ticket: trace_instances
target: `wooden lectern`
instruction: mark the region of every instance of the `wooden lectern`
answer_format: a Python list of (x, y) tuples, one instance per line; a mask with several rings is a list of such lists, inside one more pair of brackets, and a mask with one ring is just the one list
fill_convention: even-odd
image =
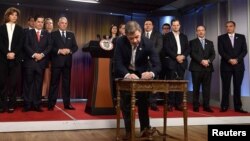
[(112, 70), (111, 72), (112, 66), (111, 59), (113, 56), (113, 49), (111, 50), (106, 50), (100, 47), (100, 42), (98, 41), (91, 41), (81, 50), (85, 52), (90, 52), (91, 55), (94, 61), (94, 79), (93, 84), (92, 93), (88, 95), (88, 98), (85, 110), (85, 112), (90, 114), (93, 115), (111, 115), (115, 114), (115, 110), (113, 102), (112, 93), (113, 93), (112, 78)]

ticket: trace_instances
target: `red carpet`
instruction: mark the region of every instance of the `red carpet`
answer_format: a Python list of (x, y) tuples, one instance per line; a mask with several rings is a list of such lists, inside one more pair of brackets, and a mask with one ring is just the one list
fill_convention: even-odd
[[(62, 103), (57, 104), (57, 107), (55, 107), (54, 111), (48, 111), (46, 107), (43, 108), (44, 112), (40, 113), (34, 111), (26, 112), (22, 112), (22, 108), (20, 107), (17, 108), (14, 113), (0, 113), (0, 122), (5, 122), (26, 121), (50, 121), (71, 120), (79, 120), (108, 119), (115, 119), (115, 115), (108, 115), (96, 116), (90, 115), (84, 112), (85, 108), (85, 103), (81, 102), (82, 103), (73, 103), (73, 106), (77, 109), (72, 111), (70, 110), (64, 110), (63, 107)], [(232, 110), (230, 110), (227, 112), (223, 113), (219, 112), (219, 108), (213, 107), (212, 108), (214, 111), (214, 113), (203, 112), (201, 107), (199, 112), (193, 112), (192, 110), (192, 106), (190, 103), (188, 106), (188, 117), (217, 117), (238, 116), (250, 116), (250, 113), (246, 114), (237, 113)], [(159, 118), (163, 116), (163, 110), (162, 106), (158, 106), (160, 107), (160, 111), (155, 112), (150, 110), (150, 117), (153, 118)], [(171, 118), (182, 117), (182, 112), (178, 111), (174, 111), (172, 112), (168, 112), (168, 117)]]

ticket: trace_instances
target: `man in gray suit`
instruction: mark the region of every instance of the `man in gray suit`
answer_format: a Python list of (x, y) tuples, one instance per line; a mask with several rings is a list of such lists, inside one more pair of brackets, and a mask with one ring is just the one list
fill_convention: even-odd
[(191, 54), (190, 52), (191, 62), (189, 68), (191, 72), (192, 76), (193, 90), (193, 111), (195, 112), (199, 112), (199, 102), (200, 86), (202, 85), (203, 105), (203, 111), (209, 112), (213, 112), (209, 105), (210, 95), (211, 78), (213, 70), (213, 65), (212, 63), (215, 58), (215, 54), (213, 42), (206, 39), (205, 38), (206, 29), (204, 25), (198, 25), (196, 29), (197, 38), (194, 39), (190, 41)]

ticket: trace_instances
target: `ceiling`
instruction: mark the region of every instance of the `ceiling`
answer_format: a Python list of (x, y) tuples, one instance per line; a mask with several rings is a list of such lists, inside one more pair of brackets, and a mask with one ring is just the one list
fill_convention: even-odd
[(151, 0), (99, 0), (100, 4), (95, 4), (83, 3), (65, 0), (1, 0), (0, 4), (11, 5), (19, 5), (29, 7), (33, 7), (50, 8), (54, 9), (71, 10), (89, 11), (102, 12), (115, 13), (120, 14), (124, 14), (139, 13), (148, 14), (156, 12), (163, 12), (177, 10), (181, 8), (189, 5), (193, 5), (194, 3), (198, 3), (206, 0)]

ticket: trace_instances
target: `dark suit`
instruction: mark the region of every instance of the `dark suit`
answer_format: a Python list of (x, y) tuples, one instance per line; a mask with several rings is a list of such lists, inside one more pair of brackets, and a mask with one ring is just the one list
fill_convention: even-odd
[[(53, 108), (56, 103), (58, 92), (60, 77), (62, 74), (62, 96), (65, 107), (66, 106), (70, 104), (70, 84), (71, 74), (72, 58), (72, 54), (77, 51), (78, 47), (76, 42), (75, 35), (71, 32), (66, 31), (66, 42), (63, 41), (61, 34), (59, 30), (58, 30), (51, 33), (52, 41), (51, 61), (51, 78), (48, 101), (48, 106)], [(58, 54), (58, 50), (65, 48), (69, 49), (71, 53), (67, 55), (64, 55)]]
[[(6, 106), (10, 109), (15, 107), (16, 98), (16, 94), (17, 81), (18, 74), (20, 74), (21, 68), (20, 64), (22, 60), (21, 49), (22, 51), (23, 37), (23, 28), (16, 24), (13, 33), (11, 45), (11, 49), (10, 52), (8, 48), (9, 46), (9, 40), (8, 35), (7, 28), (6, 24), (4, 24), (0, 26), (0, 109), (2, 109), (6, 108)], [(8, 53), (11, 52), (15, 53), (15, 59), (13, 60), (8, 60), (7, 57), (7, 53)], [(9, 101), (7, 105), (7, 101), (7, 93), (9, 97)]]
[[(123, 36), (117, 39), (115, 51), (114, 56), (114, 69), (116, 77), (117, 78), (124, 78), (126, 74), (130, 73), (134, 73), (138, 75), (140, 78), (142, 73), (148, 71), (152, 71), (155, 75), (156, 77), (159, 72), (161, 67), (159, 57), (157, 52), (155, 51), (153, 43), (148, 39), (145, 37), (141, 36), (141, 41), (139, 45), (136, 49), (135, 64), (135, 70), (130, 70), (129, 67), (132, 55), (132, 48), (126, 36)], [(148, 95), (146, 94), (139, 94), (138, 96), (137, 94), (138, 103), (139, 121), (140, 119), (141, 130), (142, 130), (149, 127), (148, 103), (147, 101)], [(121, 107), (123, 114), (125, 125), (126, 131), (129, 132), (131, 127), (130, 114), (131, 105), (130, 102), (130, 95), (128, 94), (122, 94), (121, 101)], [(150, 60), (151, 68), (149, 65), (148, 61), (148, 57), (150, 58), (149, 62)]]
[[(154, 44), (154, 46), (158, 54), (160, 55), (161, 49), (162, 51), (163, 43), (162, 37), (161, 33), (154, 30), (151, 32), (150, 38), (149, 38)], [(149, 95), (149, 101), (152, 106), (156, 106), (157, 102), (158, 95), (157, 94), (151, 95), (153, 94)], [(145, 31), (143, 35), (144, 37), (145, 35)], [(159, 78), (158, 75), (157, 78)]]
[[(174, 35), (173, 32), (169, 32), (170, 33), (167, 33), (165, 39), (164, 37), (163, 46), (163, 51), (166, 56), (162, 63), (166, 68), (165, 70), (168, 70), (166, 78), (167, 79), (173, 80), (174, 79), (184, 79), (185, 70), (187, 69), (187, 58), (189, 54), (190, 51), (188, 43), (188, 39), (187, 36), (182, 33), (179, 34), (180, 43), (181, 47), (181, 55), (185, 55), (185, 59), (183, 63), (178, 63), (176, 59), (177, 55), (177, 43)], [(169, 94), (169, 99), (168, 104), (174, 106), (180, 106), (182, 102), (182, 94)]]
[[(202, 85), (203, 104), (203, 108), (209, 108), (210, 93), (211, 79), (212, 72), (214, 71), (212, 62), (215, 58), (215, 54), (213, 42), (206, 39), (205, 40), (205, 48), (203, 49), (201, 42), (199, 38), (197, 38), (192, 40), (191, 40), (189, 45), (190, 45), (191, 52), (190, 54), (191, 60), (189, 68), (192, 74), (193, 92), (193, 106), (194, 108), (198, 108), (199, 106), (199, 99), (200, 89), (200, 85)], [(202, 60), (209, 60), (209, 66), (207, 67), (203, 66), (201, 63)]]
[[(221, 62), (220, 67), (222, 83), (222, 95), (221, 108), (228, 108), (229, 104), (229, 98), (230, 90), (231, 78), (233, 75), (233, 80), (234, 94), (233, 98), (234, 104), (234, 109), (236, 110), (241, 109), (242, 105), (241, 98), (241, 86), (244, 74), (245, 67), (244, 64), (244, 57), (246, 56), (247, 52), (247, 48), (245, 36), (240, 34), (235, 34), (234, 39), (234, 46), (232, 46), (230, 39), (228, 34), (224, 34), (218, 37), (218, 50), (221, 57)], [(233, 65), (229, 64), (229, 59), (237, 59), (238, 63), (239, 64)]]
[[(24, 109), (29, 110), (33, 104), (34, 108), (39, 108), (41, 104), (42, 88), (42, 86), (44, 71), (47, 65), (48, 65), (49, 57), (48, 55), (51, 49), (51, 37), (49, 33), (45, 30), (41, 30), (40, 37), (40, 41), (38, 41), (35, 29), (31, 29), (31, 30), (26, 31), (25, 43), (24, 50), (24, 61), (23, 65), (24, 69), (24, 89), (23, 87), (24, 93)], [(45, 55), (44, 56), (41, 60), (37, 61), (36, 61), (34, 57), (31, 57), (36, 53), (42, 53)]]

